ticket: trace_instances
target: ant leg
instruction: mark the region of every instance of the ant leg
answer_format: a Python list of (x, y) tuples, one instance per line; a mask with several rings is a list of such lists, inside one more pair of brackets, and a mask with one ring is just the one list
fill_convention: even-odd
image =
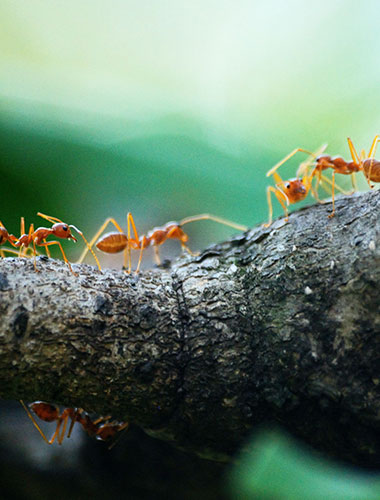
[(28, 416), (32, 421), (34, 425), (44, 440), (47, 444), (52, 444), (46, 437), (45, 435), (28, 408), (23, 401), (24, 400), (19, 400), (21, 404), (25, 410)]
[(57, 222), (59, 223), (63, 223), (63, 221), (55, 217), (49, 216), (40, 212), (38, 212), (37, 215), (47, 220), (51, 223), (53, 224)]
[(75, 226), (73, 225), (69, 225), (70, 228), (72, 228), (81, 236), (85, 243), (88, 250), (90, 251), (94, 258), (98, 267), (99, 271), (101, 271), (101, 267), (98, 259), (96, 255), (90, 246), (88, 242), (81, 231)]
[(267, 189), (267, 199), (269, 210), (269, 218), (268, 223), (264, 224), (263, 223), (263, 227), (268, 227), (272, 224), (273, 216), (273, 208), (271, 198), (271, 193), (273, 192), (278, 200), (282, 206), (285, 213), (286, 221), (288, 218), (288, 210), (286, 205), (283, 199), (284, 196), (281, 191), (280, 191), (272, 186), (268, 186)]
[(358, 155), (354, 146), (351, 139), (349, 138), (347, 138), (348, 143), (352, 159), (356, 166), (357, 165), (361, 165), (361, 161), (359, 155)]
[(179, 226), (182, 226), (188, 223), (203, 220), (209, 220), (228, 226), (238, 230), (244, 231), (248, 231), (248, 227), (241, 225), (235, 223), (226, 219), (215, 216), (211, 214), (205, 213), (206, 214), (201, 214), (184, 218), (179, 222)]
[[(25, 221), (24, 217), (21, 217), (20, 222), (20, 238), (24, 233), (25, 235)], [(26, 250), (23, 255), (22, 249), (23, 251), (23, 249), (22, 245), (20, 245), (19, 252), (19, 257), (24, 257), (26, 254)]]
[(99, 423), (108, 421), (113, 417), (110, 415), (108, 415), (105, 417), (102, 416), (92, 422), (94, 425), (98, 425)]
[(138, 274), (139, 272), (142, 259), (143, 252), (144, 248), (144, 246), (145, 245), (141, 244), (140, 253), (138, 262), (135, 273)]
[[(321, 182), (321, 170), (317, 167), (315, 167), (312, 172), (309, 178), (310, 180), (310, 187), (312, 194), (312, 195), (316, 200), (318, 203), (322, 203), (319, 197), (318, 193), (318, 189)], [(316, 181), (315, 188), (312, 184), (312, 181), (315, 176), (316, 177)]]
[[(60, 427), (61, 427), (62, 420), (60, 418), (57, 423), (57, 426), (55, 431), (53, 435), (50, 439), (48, 443), (48, 444), (52, 444), (55, 440), (59, 434)], [(58, 438), (58, 443), (61, 444), (59, 441), (59, 439)]]
[(153, 245), (154, 251), (154, 256), (156, 263), (158, 266), (161, 265), (161, 258), (160, 260), (158, 245)]
[[(47, 246), (45, 248), (46, 253), (48, 258), (51, 258), (51, 255), (49, 250)], [(43, 239), (43, 242), (45, 243), (48, 241), (45, 239)]]
[(278, 168), (286, 162), (297, 153), (299, 152), (303, 152), (311, 156), (314, 156), (314, 153), (311, 152), (302, 148), (297, 148), (287, 155), (279, 162), (266, 173), (267, 178), (268, 177), (274, 173)]
[(67, 438), (70, 438), (74, 425), (76, 421), (76, 420), (72, 418), (69, 428), (67, 436)]
[[(128, 273), (132, 272), (131, 271), (131, 248), (130, 244), (131, 238), (131, 225), (134, 235), (134, 239), (137, 244), (139, 244), (139, 236), (135, 224), (132, 214), (128, 211), (127, 218), (127, 231), (128, 245), (125, 251), (124, 256), (124, 267), (126, 267), (126, 260), (128, 257)], [(143, 243), (141, 243), (141, 248), (139, 260), (138, 265), (136, 269), (137, 274), (141, 263), (143, 248)]]
[(198, 252), (194, 252), (190, 250), (190, 248), (183, 243), (181, 241), (181, 246), (183, 250), (185, 250), (192, 256), (198, 256), (201, 254)]
[(263, 227), (268, 227), (272, 224), (273, 216), (273, 208), (271, 198), (271, 192), (275, 192), (275, 188), (271, 187), (273, 186), (268, 186), (270, 187), (267, 187), (267, 201), (269, 209), (269, 218), (268, 223), (264, 224), (263, 223)]
[(368, 156), (368, 158), (371, 158), (375, 156), (378, 143), (380, 140), (380, 136), (378, 135), (376, 135), (372, 143)]
[[(322, 185), (324, 190), (329, 194), (333, 193), (332, 192), (332, 186), (333, 184), (331, 180), (327, 177), (322, 174), (321, 177), (322, 181), (328, 185), (330, 187), (329, 188), (323, 184)], [(345, 195), (347, 195), (352, 194), (349, 192), (344, 190), (336, 183), (335, 182), (334, 188), (338, 190), (340, 192)]]
[(335, 178), (335, 171), (333, 171), (332, 176), (332, 211), (329, 215), (328, 217), (331, 218), (335, 216), (335, 201), (334, 196)]
[(63, 424), (61, 432), (57, 440), (58, 440), (58, 444), (61, 445), (65, 436), (65, 433), (68, 421), (69, 415), (65, 414), (65, 410), (61, 416), (60, 422), (63, 422)]
[(99, 237), (108, 225), (108, 224), (112, 223), (120, 233), (124, 233), (120, 226), (115, 219), (110, 217), (106, 219), (100, 228), (92, 239), (89, 243), (87, 248), (85, 248), (81, 255), (79, 259), (76, 263), (78, 264), (82, 263), (88, 251), (90, 247), (91, 249)]
[(357, 185), (355, 173), (352, 173), (351, 175), (351, 179), (353, 190), (353, 192), (356, 192), (357, 190)]
[(51, 241), (44, 243), (40, 243), (39, 246), (49, 246), (57, 244), (59, 247), (61, 251), (63, 258), (65, 262), (68, 266), (71, 272), (74, 276), (78, 276), (78, 274), (72, 270), (72, 269), (71, 265), (66, 256), (63, 250), (61, 243), (58, 241)]
[(10, 248), (4, 248), (0, 250), (0, 253), (1, 257), (5, 257), (4, 252), (6, 252), (19, 256), (19, 251), (14, 250)]
[(296, 175), (297, 178), (308, 176), (308, 172), (309, 168), (313, 162), (315, 162), (316, 158), (322, 154), (325, 150), (327, 148), (328, 144), (326, 143), (321, 146), (313, 153), (306, 160), (300, 164), (297, 170)]
[(39, 272), (36, 265), (36, 257), (37, 253), (36, 248), (36, 244), (33, 238), (33, 248), (34, 262), (33, 262), (34, 264), (35, 272)]

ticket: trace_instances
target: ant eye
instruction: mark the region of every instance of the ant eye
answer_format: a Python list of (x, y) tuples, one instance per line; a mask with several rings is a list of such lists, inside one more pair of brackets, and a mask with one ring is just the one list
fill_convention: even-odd
[(285, 188), (288, 189), (290, 188), (290, 183), (288, 182), (285, 183)]
[(65, 231), (69, 230), (68, 229), (68, 226), (66, 225), (61, 228)]

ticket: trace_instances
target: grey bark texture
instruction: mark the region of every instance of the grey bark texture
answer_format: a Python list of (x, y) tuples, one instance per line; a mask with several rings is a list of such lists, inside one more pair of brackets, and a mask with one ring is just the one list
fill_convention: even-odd
[(332, 204), (316, 205), (291, 214), (288, 224), (281, 218), (268, 228), (257, 227), (226, 242), (209, 248), (196, 258), (181, 257), (168, 269), (157, 269), (135, 276), (112, 270), (99, 271), (88, 265), (74, 266), (80, 277), (72, 276), (63, 262), (38, 259), (39, 274), (34, 271), (32, 259), (2, 259), (0, 263), (0, 396), (5, 399), (43, 400), (84, 409), (135, 423), (149, 433), (208, 458), (225, 459), (231, 456), (258, 425), (278, 423), (327, 454), (374, 467), (380, 463), (380, 321), (379, 304), (380, 252), (379, 191), (338, 199), (336, 217), (328, 218)]

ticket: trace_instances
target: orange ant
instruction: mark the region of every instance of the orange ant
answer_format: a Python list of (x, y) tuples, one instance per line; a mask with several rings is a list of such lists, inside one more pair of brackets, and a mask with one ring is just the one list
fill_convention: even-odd
[(100, 417), (93, 422), (88, 414), (82, 408), (66, 408), (60, 413), (59, 408), (55, 405), (40, 401), (33, 402), (29, 406), (36, 415), (42, 420), (46, 422), (57, 422), (56, 429), (49, 441), (28, 408), (21, 399), (20, 402), (35, 426), (46, 443), (50, 445), (56, 440), (60, 446), (63, 442), (69, 418), (71, 421), (66, 438), (70, 438), (75, 422), (80, 423), (88, 435), (96, 437), (96, 439), (104, 441), (112, 439), (117, 433), (127, 428), (129, 424), (126, 422), (109, 421), (111, 417)]
[(101, 270), (99, 262), (95, 254), (89, 246), (87, 241), (81, 231), (73, 225), (69, 225), (56, 218), (38, 212), (37, 215), (47, 220), (54, 225), (50, 228), (40, 227), (34, 230), (34, 224), (30, 224), (29, 232), (21, 234), (20, 238), (15, 242), (15, 246), (20, 248), (20, 256), (21, 254), (21, 249), (29, 247), (31, 243), (33, 244), (34, 264), (35, 271), (39, 272), (36, 265), (36, 254), (37, 256), (36, 246), (44, 246), (46, 249), (48, 257), (50, 255), (48, 247), (52, 245), (58, 245), (61, 251), (64, 260), (68, 266), (72, 274), (77, 275), (72, 269), (70, 262), (69, 262), (59, 241), (46, 241), (46, 239), (49, 235), (53, 235), (59, 238), (70, 239), (76, 242), (77, 240), (71, 233), (70, 228), (74, 229), (79, 234), (80, 234), (88, 248), (91, 252), (98, 266), (99, 270)]
[[(131, 273), (131, 249), (139, 249), (140, 253), (138, 262), (135, 273), (139, 273), (143, 252), (148, 246), (153, 246), (156, 263), (160, 266), (159, 246), (169, 239), (175, 239), (180, 241), (182, 249), (187, 251), (191, 255), (195, 255), (186, 244), (188, 240), (188, 235), (182, 230), (182, 226), (191, 222), (203, 220), (210, 220), (244, 231), (248, 229), (246, 226), (239, 225), (224, 219), (208, 214), (202, 214), (186, 218), (178, 222), (169, 222), (163, 226), (155, 228), (143, 236), (139, 236), (132, 215), (129, 211), (127, 215), (127, 234), (125, 234), (120, 226), (114, 218), (107, 218), (101, 227), (89, 243), (89, 249), (96, 243), (96, 247), (100, 250), (106, 253), (118, 253), (124, 250), (124, 269), (126, 269), (128, 264), (128, 273)], [(118, 231), (105, 234), (102, 238), (98, 239), (109, 223), (112, 223)], [(81, 263), (84, 259), (87, 253), (88, 249), (85, 249), (79, 259), (77, 263)], [(131, 234), (131, 227), (132, 225), (133, 238)]]
[[(17, 244), (16, 246), (17, 239), (13, 234), (9, 234), (2, 222), (0, 220), (0, 245), (4, 244), (8, 241), (13, 247), (17, 248)], [(4, 258), (4, 252), (6, 252), (20, 256), (20, 251), (18, 251), (8, 248), (4, 248), (0, 250), (0, 256)], [(23, 218), (21, 218), (21, 228), (23, 228)], [(26, 251), (25, 254), (26, 256)]]
[[(13, 235), (9, 233), (1, 221), (0, 222), (0, 245), (2, 245), (8, 242), (14, 247), (16, 248), (16, 244), (15, 243), (18, 239)], [(4, 257), (4, 252), (6, 251), (11, 253), (18, 254), (18, 252), (11, 249), (5, 248), (0, 250), (0, 253), (1, 257)]]
[[(301, 148), (295, 149), (268, 171), (266, 175), (268, 177), (272, 175), (276, 183), (275, 186), (267, 186), (267, 198), (269, 209), (269, 222), (263, 226), (268, 227), (272, 224), (273, 210), (271, 198), (271, 193), (274, 193), (277, 199), (280, 203), (285, 213), (285, 220), (288, 221), (288, 205), (298, 202), (306, 198), (310, 190), (315, 198), (319, 201), (317, 192), (312, 185), (312, 181), (315, 174), (315, 169), (309, 174), (309, 167), (326, 148), (327, 143), (319, 148), (319, 150), (314, 153)], [(309, 157), (305, 162), (301, 163), (298, 169), (296, 178), (284, 181), (277, 172), (277, 169), (298, 152), (308, 153)], [(332, 185), (333, 183), (320, 173), (322, 179), (328, 184)]]
[(335, 214), (334, 187), (335, 187), (335, 174), (352, 175), (352, 184), (355, 191), (356, 187), (354, 174), (357, 172), (362, 171), (370, 188), (374, 187), (370, 181), (375, 182), (380, 182), (380, 161), (375, 160), (374, 157), (378, 143), (380, 139), (379, 135), (376, 135), (372, 143), (368, 156), (367, 157), (364, 150), (359, 157), (350, 138), (347, 138), (352, 161), (348, 162), (340, 156), (331, 157), (330, 155), (321, 155), (316, 158), (316, 164), (312, 175), (318, 174), (318, 178), (320, 181), (321, 172), (329, 168), (333, 168), (332, 179), (332, 203), (333, 207), (332, 212), (328, 217), (333, 217)]

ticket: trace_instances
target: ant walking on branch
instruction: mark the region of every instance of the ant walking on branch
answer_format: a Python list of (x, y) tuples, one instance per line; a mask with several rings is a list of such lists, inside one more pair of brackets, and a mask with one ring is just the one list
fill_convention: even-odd
[(29, 409), (22, 400), (19, 401), (46, 443), (50, 445), (56, 440), (60, 446), (64, 439), (66, 430), (69, 420), (71, 420), (67, 435), (67, 439), (70, 437), (75, 423), (80, 423), (88, 435), (95, 437), (99, 440), (106, 441), (112, 439), (119, 432), (128, 428), (128, 422), (124, 422), (110, 421), (111, 417), (100, 417), (93, 421), (87, 413), (82, 408), (66, 408), (60, 413), (59, 408), (55, 405), (40, 401), (33, 402), (29, 406), (36, 415), (42, 420), (46, 422), (57, 422), (55, 431), (49, 441), (45, 435), (32, 414)]
[[(13, 234), (9, 234), (7, 230), (0, 220), (0, 246), (8, 242), (15, 248), (19, 247), (16, 245), (17, 239)], [(4, 252), (7, 252), (16, 255), (20, 257), (21, 255), (21, 250), (14, 250), (10, 248), (2, 248), (0, 251), (0, 256), (4, 258)], [(24, 219), (25, 218), (21, 217), (20, 228), (20, 235), (25, 231), (24, 226)], [(21, 256), (26, 256), (28, 250), (33, 253), (31, 248), (25, 250), (24, 254)]]
[(73, 225), (69, 225), (57, 218), (46, 215), (38, 212), (38, 215), (54, 225), (50, 228), (40, 227), (34, 230), (34, 224), (30, 224), (29, 232), (21, 235), (19, 239), (15, 242), (15, 246), (20, 248), (20, 256), (22, 248), (28, 248), (30, 244), (33, 244), (34, 264), (34, 269), (38, 272), (36, 264), (36, 254), (37, 256), (36, 246), (42, 246), (46, 248), (47, 254), (49, 257), (50, 255), (48, 247), (52, 245), (58, 245), (62, 254), (64, 260), (68, 266), (72, 274), (77, 275), (72, 269), (70, 262), (69, 262), (59, 241), (46, 241), (46, 238), (51, 235), (64, 239), (70, 239), (76, 242), (77, 240), (71, 233), (70, 229), (74, 229), (83, 239), (87, 247), (91, 252), (98, 266), (99, 270), (101, 270), (99, 262), (95, 254), (89, 245), (82, 232)]
[[(114, 218), (107, 218), (90, 242), (89, 247), (90, 251), (94, 243), (99, 250), (108, 253), (118, 253), (124, 250), (124, 267), (129, 274), (131, 271), (131, 249), (140, 250), (139, 260), (135, 272), (139, 272), (142, 259), (143, 251), (150, 246), (153, 246), (157, 266), (161, 263), (159, 255), (159, 246), (169, 239), (175, 239), (180, 241), (183, 250), (187, 251), (191, 255), (195, 255), (186, 244), (189, 238), (187, 234), (183, 231), (182, 226), (191, 222), (203, 220), (210, 220), (243, 231), (247, 231), (248, 227), (208, 214), (202, 214), (185, 218), (179, 222), (169, 222), (161, 227), (154, 228), (145, 235), (139, 237), (132, 214), (129, 212), (127, 215), (127, 234), (125, 234), (120, 226)], [(98, 239), (106, 228), (110, 223), (114, 225), (118, 232), (111, 232)], [(88, 250), (85, 248), (77, 263), (83, 262)]]
[(351, 175), (353, 188), (356, 189), (355, 173), (362, 171), (370, 188), (374, 187), (370, 182), (380, 182), (380, 161), (374, 159), (378, 143), (380, 139), (379, 135), (376, 135), (370, 148), (368, 157), (363, 150), (359, 156), (350, 138), (347, 139), (352, 161), (347, 162), (340, 156), (331, 157), (330, 155), (321, 155), (316, 158), (316, 164), (312, 175), (318, 175), (318, 183), (321, 177), (321, 172), (329, 168), (333, 168), (332, 179), (332, 203), (333, 207), (332, 212), (328, 217), (333, 217), (335, 213), (334, 186), (335, 188), (335, 174)]
[[(17, 239), (14, 235), (9, 233), (1, 221), (0, 222), (0, 245), (2, 245), (8, 242), (9, 243), (14, 247), (17, 248), (16, 243)], [(1, 257), (4, 257), (4, 252), (7, 252), (12, 253), (17, 255), (19, 253), (15, 250), (7, 248), (2, 248), (0, 252)]]
[[(312, 185), (312, 181), (317, 169), (310, 170), (311, 166), (326, 148), (327, 143), (313, 153), (307, 150), (300, 148), (294, 150), (286, 156), (267, 172), (266, 177), (273, 176), (275, 182), (275, 186), (268, 186), (267, 191), (267, 199), (269, 210), (269, 219), (267, 224), (263, 224), (265, 228), (271, 226), (273, 215), (273, 208), (271, 198), (271, 194), (273, 193), (281, 205), (285, 213), (285, 220), (288, 220), (288, 206), (305, 199), (311, 189), (314, 199), (319, 200), (317, 191)], [(290, 179), (284, 181), (278, 173), (277, 169), (299, 152), (303, 152), (309, 155), (305, 162), (301, 163), (298, 169), (296, 178)], [(331, 181), (320, 173), (320, 179), (330, 186), (334, 186)]]

